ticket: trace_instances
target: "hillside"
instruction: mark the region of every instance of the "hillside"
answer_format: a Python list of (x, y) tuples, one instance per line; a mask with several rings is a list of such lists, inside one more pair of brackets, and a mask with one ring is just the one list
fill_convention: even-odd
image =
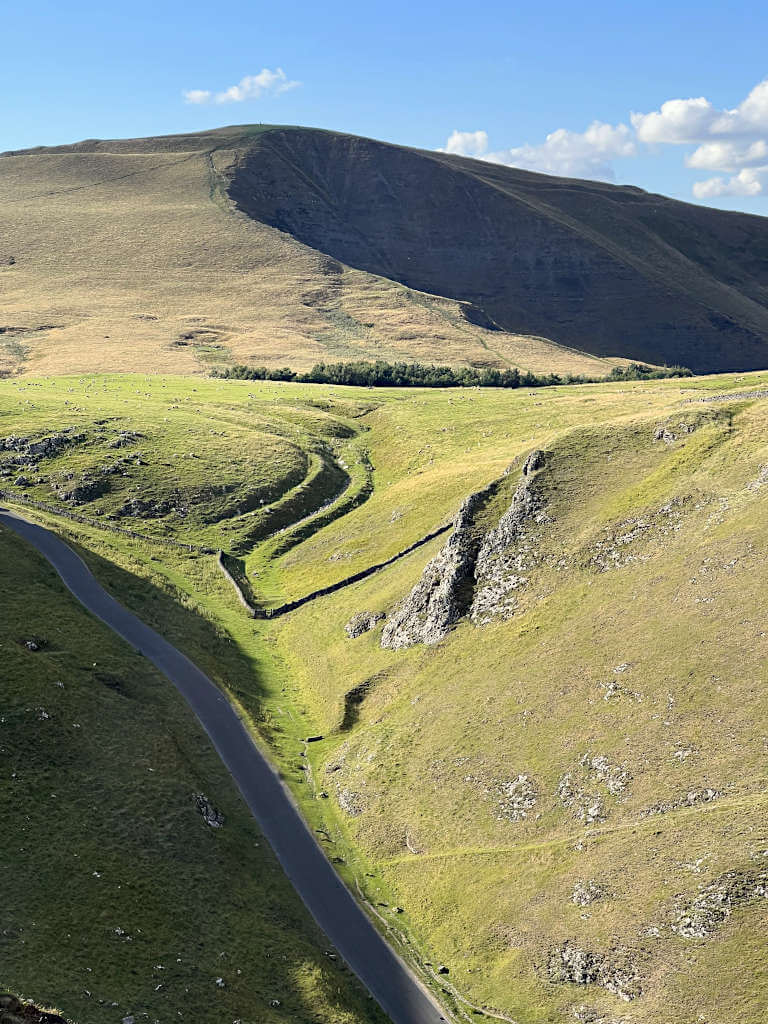
[(349, 267), (277, 229), (237, 211), (227, 192), (234, 166), (258, 142), (259, 129), (240, 128), (196, 136), (89, 143), (0, 157), (0, 374), (124, 371), (208, 372), (212, 365), (236, 362), (305, 368), (322, 359), (385, 358), (605, 375), (613, 364), (542, 340), (484, 328), (468, 320), (461, 302), (413, 290), (383, 276)]
[[(320, 1019), (341, 1024), (384, 1022), (350, 974), (327, 956), (327, 944), (288, 882), (197, 721), (176, 692), (152, 666), (80, 607), (41, 557), (0, 524), (0, 584), (3, 596), (0, 642), (2, 653), (3, 703), (0, 748), (5, 769), (0, 794), (0, 853), (4, 874), (0, 988), (61, 1009), (66, 1019), (89, 1024), (110, 1024), (125, 1019), (187, 1019), (214, 1024), (239, 1018), (273, 1024)], [(202, 630), (213, 649), (222, 644), (188, 619), (187, 634)], [(49, 1019), (5, 1014), (0, 996), (2, 1021)], [(173, 606), (171, 597), (154, 593), (153, 604)], [(131, 578), (123, 573), (119, 588), (131, 587)]]
[[(185, 649), (220, 682), (259, 731), (344, 878), (365, 897), (394, 942), (441, 992), (454, 1020), (503, 1019), (528, 1024), (762, 1023), (768, 987), (763, 954), (767, 914), (763, 566), (767, 546), (766, 374), (693, 380), (496, 391), (370, 389), (138, 376), (9, 381), (0, 384), (0, 434), (5, 440), (3, 487), (12, 500), (45, 502), (48, 512), (21, 505), (80, 542), (95, 571), (126, 603)], [(251, 617), (213, 554), (176, 548), (169, 541), (227, 550), (226, 565), (257, 612)], [(60, 1005), (52, 988), (33, 995)]]
[(326, 131), (290, 127), (241, 126), (192, 135), (82, 143), (6, 154), (0, 160), (0, 284), (0, 369), (8, 373), (122, 370), (193, 371), (230, 361), (304, 368), (321, 359), (378, 358), (602, 374), (619, 358), (688, 366), (700, 372), (759, 368), (768, 364), (768, 220), (685, 204), (630, 188), (556, 178), (438, 153), (420, 151)]

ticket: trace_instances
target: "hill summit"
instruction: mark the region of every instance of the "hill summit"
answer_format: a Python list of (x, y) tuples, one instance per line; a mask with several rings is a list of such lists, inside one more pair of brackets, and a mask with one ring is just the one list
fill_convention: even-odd
[(237, 126), (190, 135), (106, 141), (10, 152), (0, 158), (0, 200), (4, 212), (0, 246), (2, 368), (7, 372), (115, 369), (187, 370), (235, 360), (303, 368), (320, 359), (383, 358), (600, 374), (619, 358), (688, 366), (699, 372), (756, 368), (768, 365), (768, 219), (691, 205), (629, 187), (559, 178), (435, 152), (422, 151), (328, 131), (295, 127)]

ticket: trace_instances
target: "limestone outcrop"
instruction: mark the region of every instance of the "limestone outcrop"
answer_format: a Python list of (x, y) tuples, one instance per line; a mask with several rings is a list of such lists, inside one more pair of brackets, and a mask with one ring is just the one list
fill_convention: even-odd
[(493, 529), (484, 532), (477, 524), (477, 517), (498, 490), (507, 474), (466, 498), (457, 513), (449, 539), (441, 550), (427, 565), (419, 581), (408, 596), (391, 614), (383, 631), (381, 643), (383, 648), (402, 649), (420, 643), (431, 645), (441, 641), (457, 621), (468, 614), (479, 625), (509, 610), (510, 595), (526, 581), (519, 573), (521, 553), (514, 548), (523, 526), (540, 508), (531, 486), (533, 476), (544, 464), (544, 453), (537, 450), (529, 455), (523, 467), (520, 481), (507, 510)]

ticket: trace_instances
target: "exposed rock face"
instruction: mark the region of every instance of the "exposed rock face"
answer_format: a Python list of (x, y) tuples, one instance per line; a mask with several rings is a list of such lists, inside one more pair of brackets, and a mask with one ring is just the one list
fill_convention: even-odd
[(695, 423), (680, 422), (674, 425), (666, 424), (659, 425), (656, 429), (654, 435), (654, 440), (663, 440), (665, 444), (670, 445), (681, 437), (694, 433), (696, 429)]
[(213, 828), (221, 828), (224, 824), (225, 819), (223, 815), (209, 800), (204, 794), (195, 794), (194, 798), (197, 808), (207, 825)]
[(604, 988), (626, 1001), (631, 1001), (642, 993), (637, 967), (628, 953), (618, 951), (610, 958), (602, 953), (580, 949), (567, 941), (550, 951), (547, 967), (548, 979), (554, 983), (570, 983), (582, 985), (594, 984)]
[(365, 806), (363, 795), (348, 788), (343, 788), (338, 790), (337, 798), (340, 806), (349, 816), (356, 817), (363, 813)]
[(517, 603), (516, 592), (528, 582), (528, 572), (535, 557), (531, 547), (524, 539), (524, 527), (533, 519), (541, 520), (540, 502), (530, 486), (530, 475), (543, 466), (544, 454), (537, 450), (529, 456), (523, 468), (522, 479), (514, 495), (509, 508), (496, 527), (487, 533), (479, 550), (475, 566), (475, 591), (470, 613), (473, 622), (481, 626), (496, 617), (507, 618), (513, 613)]
[(351, 640), (373, 629), (377, 623), (385, 618), (385, 613), (379, 612), (361, 611), (352, 617), (346, 625), (345, 629), (346, 634)]
[(52, 435), (34, 440), (23, 436), (12, 435), (0, 440), (0, 450), (18, 452), (21, 457), (15, 460), (18, 464), (35, 465), (42, 459), (55, 457), (68, 447), (83, 443), (86, 439), (86, 434), (74, 432), (71, 427)]
[(76, 505), (83, 504), (101, 497), (109, 488), (109, 482), (103, 478), (94, 478), (83, 476), (80, 480), (58, 490), (56, 495), (59, 499)]
[(523, 523), (530, 517), (537, 506), (536, 499), (530, 494), (530, 477), (543, 463), (544, 453), (534, 450), (523, 465), (522, 477), (509, 508), (494, 529), (482, 536), (475, 524), (476, 516), (502, 483), (498, 479), (464, 500), (454, 521), (452, 533), (443, 548), (427, 565), (419, 581), (409, 595), (391, 615), (383, 631), (381, 646), (398, 650), (419, 643), (434, 644), (445, 638), (452, 625), (469, 612), (477, 623), (487, 622), (492, 616), (509, 612), (509, 595), (522, 584), (515, 571), (515, 556), (508, 551), (518, 537)]
[(685, 938), (707, 938), (727, 919), (736, 908), (768, 897), (768, 871), (749, 873), (730, 871), (706, 885), (690, 903), (679, 905), (675, 922), (671, 926), (673, 931)]
[[(692, 790), (676, 800), (662, 802), (640, 812), (639, 819), (679, 809), (713, 801), (722, 797), (723, 793), (710, 787)], [(679, 753), (685, 754), (685, 751)], [(684, 757), (678, 759), (684, 760)]]
[(480, 542), (472, 530), (475, 512), (485, 503), (495, 483), (467, 497), (462, 504), (454, 521), (452, 533), (443, 548), (427, 565), (420, 580), (403, 603), (392, 613), (382, 635), (381, 646), (392, 649), (402, 649), (419, 643), (435, 644), (446, 636), (451, 626), (463, 616), (471, 599), (473, 571)]
[(142, 435), (136, 432), (128, 430), (122, 430), (114, 440), (110, 443), (109, 447), (115, 449), (129, 446), (136, 443), (142, 436)]
[(605, 756), (585, 754), (579, 761), (580, 771), (569, 771), (562, 776), (558, 785), (558, 795), (563, 806), (572, 810), (575, 815), (586, 825), (605, 820), (609, 812), (604, 795), (596, 787), (602, 787), (612, 796), (618, 796), (624, 791), (631, 778), (629, 771), (622, 765), (611, 764)]
[(134, 497), (128, 499), (115, 511), (114, 515), (119, 518), (127, 517), (156, 518), (167, 515), (172, 509), (171, 503), (166, 500), (143, 499)]

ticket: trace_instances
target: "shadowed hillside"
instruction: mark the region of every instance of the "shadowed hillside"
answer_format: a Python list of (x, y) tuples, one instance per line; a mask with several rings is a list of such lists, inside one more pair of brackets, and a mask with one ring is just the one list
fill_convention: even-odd
[(211, 366), (238, 362), (305, 369), (320, 360), (388, 359), (500, 368), (515, 366), (535, 372), (606, 374), (614, 364), (538, 339), (492, 330), (475, 310), (457, 301), (411, 289), (385, 277), (354, 269), (237, 210), (226, 188), (263, 129), (253, 125), (190, 136), (80, 143), (0, 157), (0, 374), (110, 371), (207, 372)]
[(627, 187), (556, 178), (443, 154), (424, 152), (322, 130), (263, 126), (239, 126), (191, 135), (81, 143), (9, 153), (0, 158), (0, 372), (115, 370), (196, 371), (235, 361), (304, 368), (319, 360), (378, 358), (561, 372), (605, 373), (617, 358), (686, 365), (698, 371), (764, 367), (768, 361), (768, 219), (692, 206)]
[(506, 331), (541, 335), (597, 355), (619, 355), (657, 363), (684, 364), (701, 371), (763, 367), (768, 357), (768, 223), (766, 219), (685, 204), (633, 188), (557, 178), (443, 154), (422, 152), (330, 132), (287, 129), (268, 132), (238, 160), (228, 191), (242, 210), (349, 264), (426, 291), (469, 301)]

